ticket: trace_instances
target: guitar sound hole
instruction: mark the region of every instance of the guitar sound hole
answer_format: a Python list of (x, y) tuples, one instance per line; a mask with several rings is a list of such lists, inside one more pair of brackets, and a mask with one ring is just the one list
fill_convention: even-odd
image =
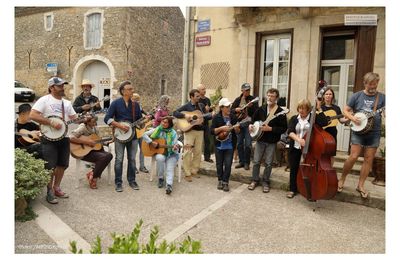
[(197, 115), (194, 115), (192, 118), (192, 120), (197, 120), (198, 119)]

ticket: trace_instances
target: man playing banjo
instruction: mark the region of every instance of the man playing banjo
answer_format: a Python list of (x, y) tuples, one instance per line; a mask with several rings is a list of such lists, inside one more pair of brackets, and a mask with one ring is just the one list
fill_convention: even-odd
[[(264, 153), (265, 153), (265, 161), (266, 167), (265, 167), (262, 181), (263, 187), (263, 192), (266, 193), (270, 191), (270, 177), (272, 169), (272, 163), (274, 156), (276, 145), (279, 140), (281, 135), (287, 130), (287, 120), (285, 112), (281, 107), (276, 104), (279, 97), (279, 90), (272, 88), (266, 92), (267, 100), (267, 104), (257, 109), (253, 116), (252, 121), (270, 121), (261, 125), (260, 128), (262, 135), (257, 141), (255, 147), (253, 163), (252, 181), (248, 187), (249, 190), (254, 190), (256, 186), (258, 186), (260, 182), (259, 171), (260, 173), (260, 163)], [(250, 123), (249, 128), (250, 133), (254, 130), (254, 125)]]
[[(370, 130), (356, 131), (352, 128), (351, 141), (351, 150), (350, 155), (344, 164), (342, 175), (338, 183), (338, 192), (342, 192), (346, 177), (352, 168), (359, 156), (364, 147), (364, 159), (360, 174), (359, 181), (356, 189), (364, 199), (368, 197), (368, 192), (364, 189), (364, 184), (371, 169), (375, 154), (380, 141), (381, 119), (381, 114), (377, 112), (371, 120), (372, 126)], [(359, 126), (363, 123), (357, 115), (353, 115), (352, 112), (372, 113), (379, 109), (384, 108), (385, 104), (385, 95), (376, 91), (380, 79), (378, 73), (369, 72), (363, 77), (364, 89), (353, 94), (345, 107), (343, 113), (346, 117), (350, 119), (355, 126)]]
[[(43, 125), (47, 126), (47, 131), (41, 133), (46, 137), (41, 139), (43, 155), (43, 159), (47, 162), (45, 165), (46, 169), (51, 169), (53, 170), (50, 181), (47, 187), (47, 195), (46, 200), (52, 204), (57, 204), (58, 202), (55, 196), (62, 198), (68, 198), (69, 196), (61, 190), (60, 186), (65, 170), (69, 165), (70, 149), (69, 137), (65, 137), (66, 131), (63, 131), (60, 136), (54, 136), (54, 141), (51, 141), (53, 131), (56, 133), (63, 129), (67, 130), (63, 123), (67, 119), (75, 119), (77, 116), (72, 106), (71, 102), (62, 98), (65, 95), (64, 90), (64, 84), (68, 83), (59, 77), (54, 77), (48, 80), (48, 88), (49, 94), (42, 97), (34, 104), (30, 113), (30, 118), (35, 121)], [(57, 120), (53, 116), (57, 116), (63, 120)]]
[(135, 159), (138, 147), (138, 140), (136, 137), (136, 133), (135, 128), (132, 124), (139, 119), (143, 117), (138, 103), (131, 100), (134, 89), (130, 81), (123, 81), (119, 87), (119, 91), (122, 97), (119, 98), (113, 101), (110, 106), (104, 119), (105, 123), (115, 128), (114, 130), (115, 144), (115, 164), (114, 168), (115, 172), (115, 189), (118, 193), (123, 191), (122, 182), (122, 176), (124, 151), (126, 147), (127, 153), (128, 164), (127, 171), (127, 179), (130, 187), (135, 190), (139, 190), (139, 187), (136, 181), (136, 168)]

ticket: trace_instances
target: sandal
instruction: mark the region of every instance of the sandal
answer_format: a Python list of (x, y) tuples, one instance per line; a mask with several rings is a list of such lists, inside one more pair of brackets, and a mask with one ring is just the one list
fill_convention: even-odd
[(360, 193), (360, 194), (363, 199), (367, 199), (369, 195), (369, 193), (365, 191), (363, 191), (358, 187), (357, 186), (356, 191)]
[(250, 190), (254, 190), (258, 185), (258, 183), (254, 181), (253, 181), (249, 184), (248, 189)]
[(344, 183), (342, 183), (342, 187), (340, 184), (339, 186), (340, 181), (339, 179), (338, 184), (337, 192), (339, 193), (342, 192), (344, 187)]

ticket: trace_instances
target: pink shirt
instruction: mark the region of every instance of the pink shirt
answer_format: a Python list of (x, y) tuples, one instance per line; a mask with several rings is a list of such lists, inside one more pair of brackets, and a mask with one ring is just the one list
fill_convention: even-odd
[(168, 116), (168, 110), (164, 110), (160, 108), (157, 108), (156, 112), (154, 116), (153, 127), (157, 127), (160, 123), (163, 117)]

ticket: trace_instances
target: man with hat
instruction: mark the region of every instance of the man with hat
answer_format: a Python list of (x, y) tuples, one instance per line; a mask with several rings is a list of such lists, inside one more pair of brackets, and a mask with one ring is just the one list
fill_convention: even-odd
[[(37, 158), (42, 158), (42, 148), (39, 137), (39, 126), (35, 123), (31, 121), (29, 116), (31, 109), (31, 104), (23, 103), (18, 108), (18, 117), (15, 122), (15, 148), (19, 148), (26, 149), (27, 153), (31, 153)], [(22, 129), (27, 131), (21, 131)]]
[(82, 87), (82, 91), (80, 95), (76, 97), (76, 98), (73, 103), (73, 107), (76, 112), (79, 113), (87, 112), (91, 110), (96, 111), (101, 110), (101, 105), (97, 102), (99, 101), (98, 97), (92, 95), (91, 90), (94, 86), (94, 84), (90, 82), (91, 81), (87, 79), (83, 79), (81, 86)]
[[(240, 114), (245, 115), (238, 118), (238, 120), (241, 120), (248, 116), (252, 117), (254, 113), (258, 108), (258, 102), (247, 104), (255, 98), (251, 94), (250, 96), (250, 91), (251, 87), (249, 83), (242, 83), (241, 90), (242, 94), (234, 100), (233, 104), (231, 109), (238, 115)], [(243, 124), (240, 128), (240, 132), (237, 137), (238, 137), (238, 141), (237, 146), (239, 158), (239, 164), (234, 167), (239, 168), (245, 167), (245, 170), (249, 170), (251, 151), (252, 140), (248, 128), (249, 124)], [(248, 105), (245, 109), (242, 108)]]
[[(66, 81), (58, 77), (53, 77), (48, 80), (48, 88), (49, 94), (42, 97), (34, 104), (30, 113), (30, 118), (40, 124), (47, 125), (58, 130), (62, 128), (62, 124), (52, 120), (50, 116), (56, 116), (63, 119), (64, 121), (76, 119), (77, 116), (70, 101), (62, 98), (65, 96), (64, 89), (64, 84), (68, 84)], [(70, 142), (68, 137), (62, 137), (60, 140), (52, 141), (42, 138), (43, 158), (46, 162), (45, 167), (47, 169), (52, 170), (50, 182), (47, 187), (47, 195), (46, 200), (51, 204), (57, 204), (58, 202), (56, 197), (63, 198), (68, 198), (69, 196), (61, 190), (60, 186), (65, 170), (69, 165), (70, 149)]]

